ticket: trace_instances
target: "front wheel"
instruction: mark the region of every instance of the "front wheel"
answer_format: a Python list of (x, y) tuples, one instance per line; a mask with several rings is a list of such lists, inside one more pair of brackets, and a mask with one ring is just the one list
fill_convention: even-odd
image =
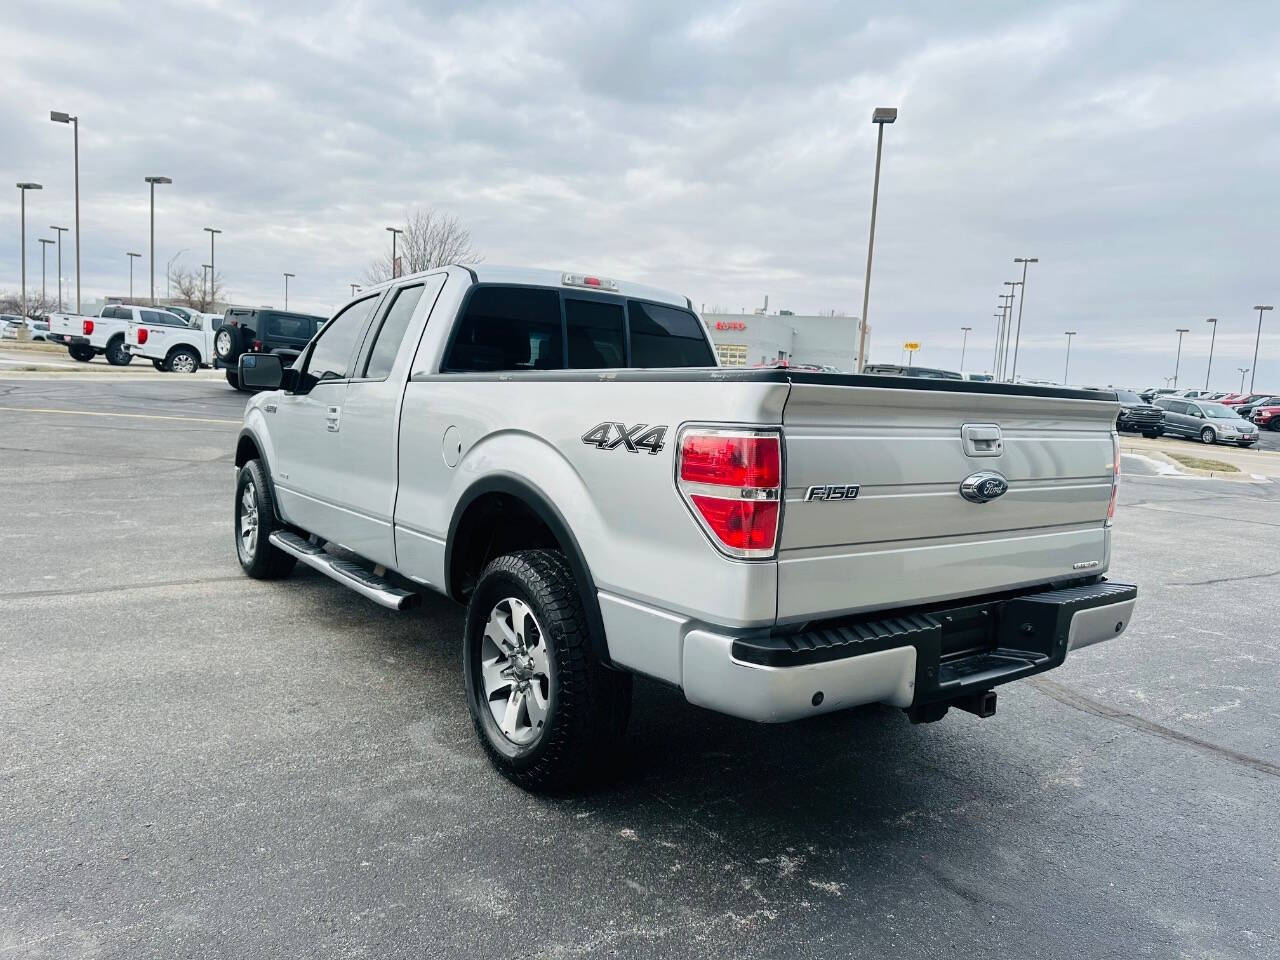
[(109, 364), (115, 366), (126, 366), (132, 362), (133, 356), (125, 348), (123, 334), (111, 339), (108, 343), (105, 350), (105, 356)]
[(87, 363), (91, 361), (95, 355), (93, 348), (87, 345), (77, 344), (69, 347), (68, 351), (71, 358), (79, 362)]
[(1161, 433), (1156, 431), (1148, 431), (1144, 432), (1143, 436), (1148, 439), (1155, 439), (1160, 437)]
[(250, 460), (241, 467), (237, 477), (234, 516), (234, 527), (237, 556), (244, 573), (256, 579), (278, 579), (288, 575), (296, 565), (296, 558), (271, 544), (269, 538), (271, 533), (281, 527), (276, 518), (273, 494), (264, 469), (259, 460)]
[(190, 348), (180, 347), (171, 352), (165, 362), (165, 367), (169, 372), (182, 373), (196, 373), (199, 368), (199, 358)]
[(509, 780), (530, 791), (557, 792), (582, 786), (601, 773), (617, 755), (631, 706), (631, 676), (604, 668), (592, 650), (591, 631), (574, 575), (562, 553), (551, 550), (525, 550), (499, 557), (486, 567), (469, 601), (464, 638), (464, 671), (467, 701), (477, 733), (491, 761)]
[(1205, 426), (1200, 433), (1200, 439), (1202, 443), (1211, 445), (1215, 443), (1217, 438), (1216, 433), (1213, 428)]
[(165, 368), (163, 361), (156, 359), (152, 359), (151, 362), (155, 370), (163, 372)]

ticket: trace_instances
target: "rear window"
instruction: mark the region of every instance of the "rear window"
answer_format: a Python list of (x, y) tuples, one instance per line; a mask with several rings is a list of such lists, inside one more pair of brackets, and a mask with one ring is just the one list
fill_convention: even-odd
[(661, 305), (632, 300), (628, 304), (632, 352), (631, 367), (695, 367), (716, 365), (711, 348), (697, 318), (688, 311)]
[(715, 366), (714, 354), (696, 317), (686, 310), (634, 300), (584, 298), (548, 288), (480, 286), (473, 291), (456, 331), (443, 371), (467, 372), (648, 367), (686, 367)]
[(563, 368), (563, 359), (559, 294), (554, 290), (530, 288), (492, 286), (476, 288), (469, 301), (466, 312), (459, 323), (445, 368), (452, 371), (507, 371)]
[(307, 341), (313, 336), (316, 326), (315, 321), (308, 317), (274, 313), (265, 314), (265, 335), (270, 338), (287, 339), (302, 341)]
[(565, 311), (569, 368), (578, 369), (618, 368), (626, 366), (624, 309), (620, 303), (565, 298)]

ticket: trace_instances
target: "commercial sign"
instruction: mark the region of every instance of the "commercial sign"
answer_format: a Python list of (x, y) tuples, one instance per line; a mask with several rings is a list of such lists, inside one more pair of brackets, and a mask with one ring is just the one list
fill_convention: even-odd
[(746, 329), (746, 323), (739, 321), (716, 321), (715, 326), (715, 330), (734, 330), (741, 331)]
[(920, 343), (915, 341), (909, 341), (903, 344), (903, 349), (909, 351), (918, 351), (920, 348)]

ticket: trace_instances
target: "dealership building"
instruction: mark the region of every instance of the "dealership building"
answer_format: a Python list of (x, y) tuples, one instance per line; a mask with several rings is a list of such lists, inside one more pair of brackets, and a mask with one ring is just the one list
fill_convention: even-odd
[(858, 318), (846, 316), (801, 316), (782, 311), (775, 314), (758, 313), (740, 314), (702, 313), (722, 365), (751, 367), (781, 361), (829, 366), (845, 372), (855, 370), (860, 326)]

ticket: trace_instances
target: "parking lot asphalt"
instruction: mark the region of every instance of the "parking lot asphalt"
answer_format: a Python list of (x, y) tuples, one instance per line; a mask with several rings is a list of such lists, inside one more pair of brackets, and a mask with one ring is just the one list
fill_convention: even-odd
[(548, 799), (523, 794), (491, 770), (473, 734), (460, 690), (460, 609), (442, 599), (397, 616), (308, 571), (269, 585), (242, 577), (232, 548), (232, 449), (244, 398), (215, 380), (102, 381), (0, 378), (0, 477), (5, 489), (0, 555), (0, 957), (1010, 957), (1272, 957), (1280, 955), (1280, 651), (1280, 486), (1152, 475), (1137, 461), (1122, 485), (1111, 577), (1141, 584), (1138, 613), (1124, 638), (1077, 653), (1057, 673), (1000, 688), (1000, 712), (986, 721), (955, 711), (940, 723), (913, 727), (900, 711), (878, 707), (770, 728), (689, 707), (677, 691), (639, 682), (622, 778), (587, 797)]

